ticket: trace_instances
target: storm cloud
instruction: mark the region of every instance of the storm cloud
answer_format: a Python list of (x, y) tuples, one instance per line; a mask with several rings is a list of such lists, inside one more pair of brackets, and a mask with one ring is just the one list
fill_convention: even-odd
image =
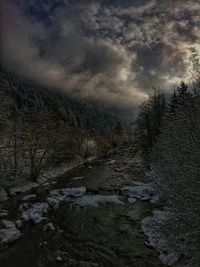
[(200, 2), (191, 0), (160, 1), (152, 0), (129, 0), (117, 1), (61, 0), (44, 1), (34, 0), (30, 1), (20, 0), (1, 0), (1, 60), (4, 67), (44, 84), (64, 90), (68, 94), (76, 97), (110, 105), (130, 108), (135, 107), (147, 98), (149, 92), (153, 86), (158, 87), (169, 88), (184, 79), (188, 79), (189, 64), (188, 60), (190, 48), (194, 47), (200, 53)]

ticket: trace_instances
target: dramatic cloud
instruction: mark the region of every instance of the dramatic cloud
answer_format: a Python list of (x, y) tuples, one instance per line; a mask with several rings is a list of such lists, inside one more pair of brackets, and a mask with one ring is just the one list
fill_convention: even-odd
[(93, 100), (108, 105), (124, 107), (135, 107), (147, 98), (148, 92), (153, 86), (170, 87), (184, 79), (188, 80), (188, 60), (190, 56), (189, 48), (195, 47), (199, 51), (200, 32), (199, 28), (200, 24), (200, 3), (193, 0), (158, 1), (154, 0), (118, 0), (114, 1), (64, 0), (41, 1), (37, 0), (28, 1), (22, 0), (1, 0), (1, 34), (2, 40), (1, 55), (2, 63), (5, 67), (45, 84), (62, 88), (66, 93), (80, 98)]

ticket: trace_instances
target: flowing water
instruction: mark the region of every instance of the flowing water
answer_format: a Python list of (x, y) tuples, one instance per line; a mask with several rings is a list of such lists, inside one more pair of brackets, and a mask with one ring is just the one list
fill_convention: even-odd
[[(145, 246), (145, 237), (141, 231), (141, 220), (150, 213), (152, 206), (149, 202), (139, 201), (133, 204), (129, 203), (127, 197), (120, 196), (120, 189), (127, 185), (131, 184), (132, 179), (145, 180), (143, 171), (141, 165), (138, 160), (130, 151), (126, 150), (102, 160), (91, 163), (75, 169), (68, 172), (60, 178), (58, 184), (54, 185), (54, 188), (76, 187), (83, 186), (87, 187), (87, 194), (80, 198), (69, 199), (61, 204), (56, 210), (50, 211), (47, 216), (49, 218), (36, 225), (30, 222), (25, 225), (22, 231), (22, 237), (7, 248), (0, 249), (0, 266), (3, 267), (11, 266), (16, 267), (34, 267), (39, 266), (43, 267), (70, 266), (84, 267), (107, 266), (111, 266), (156, 267), (162, 266), (158, 259), (156, 254), (152, 249)], [(39, 201), (45, 199), (47, 192), (37, 192)], [(19, 204), (21, 200), (16, 200), (13, 205), (13, 212)], [(53, 229), (45, 229), (45, 225), (50, 222), (53, 226)], [(113, 164), (109, 164), (110, 160), (116, 160)]]

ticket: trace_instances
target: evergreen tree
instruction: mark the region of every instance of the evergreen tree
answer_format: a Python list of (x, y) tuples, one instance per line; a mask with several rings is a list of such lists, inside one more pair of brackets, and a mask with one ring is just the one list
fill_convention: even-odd
[(140, 106), (139, 114), (137, 119), (136, 122), (136, 130), (139, 141), (144, 150), (148, 151), (149, 149), (151, 150), (157, 138), (157, 137), (160, 133), (163, 117), (165, 113), (166, 109), (166, 98), (164, 93), (158, 90), (155, 90), (153, 96), (149, 97), (148, 101), (147, 101)]

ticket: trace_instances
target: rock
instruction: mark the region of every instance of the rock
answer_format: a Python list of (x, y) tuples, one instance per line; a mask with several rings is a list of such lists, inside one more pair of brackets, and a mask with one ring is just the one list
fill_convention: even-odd
[(140, 199), (143, 201), (148, 201), (152, 198), (149, 196), (145, 196)]
[(23, 225), (22, 220), (19, 220), (15, 221), (15, 224), (18, 229), (22, 229), (23, 227)]
[(50, 182), (46, 182), (41, 185), (45, 188), (46, 188), (50, 186), (52, 184)]
[(129, 187), (125, 187), (121, 189), (121, 195), (124, 196), (129, 196)]
[[(95, 263), (88, 261), (80, 261), (79, 263), (81, 267), (95, 267), (100, 266), (96, 263)], [(75, 266), (75, 264), (71, 265), (69, 266)]]
[[(69, 260), (69, 266), (77, 266), (77, 261), (71, 258)], [(80, 264), (80, 266), (81, 266), (81, 265)]]
[(55, 229), (54, 225), (52, 224), (54, 223), (49, 223), (45, 225), (43, 229), (45, 231), (49, 230), (54, 231)]
[(31, 194), (26, 196), (25, 196), (21, 199), (24, 201), (32, 200), (33, 199), (37, 197), (37, 195), (35, 194)]
[(29, 203), (22, 203), (20, 206), (19, 210), (21, 211), (25, 211), (24, 210), (29, 208)]
[(62, 189), (54, 190), (50, 192), (50, 195), (54, 195), (55, 194), (60, 193), (66, 196), (71, 197), (79, 197), (83, 196), (86, 192), (86, 187), (79, 187), (77, 188), (66, 188)]
[(150, 199), (152, 194), (153, 190), (150, 184), (142, 184), (140, 185), (136, 185), (132, 187), (130, 187), (129, 191), (129, 195), (130, 197), (134, 197), (139, 199), (143, 199), (144, 200), (148, 198), (149, 199)]
[(132, 198), (140, 199), (144, 201), (150, 200), (153, 197), (155, 192), (154, 191), (152, 185), (150, 183), (144, 184), (146, 183), (137, 182), (133, 182), (133, 186), (127, 187), (122, 188), (121, 190), (121, 194), (124, 196), (130, 196), (128, 197)]
[(1, 222), (4, 227), (5, 227), (4, 229), (0, 229), (0, 243), (10, 243), (16, 240), (21, 236), (21, 232), (17, 229), (14, 222), (7, 220), (2, 220)]
[(132, 181), (134, 187), (139, 186), (147, 186), (148, 185), (149, 187), (149, 184), (148, 184), (141, 182), (136, 181)]
[(115, 164), (116, 160), (112, 160), (108, 162), (107, 161), (107, 165), (111, 165)]
[(71, 197), (80, 197), (86, 194), (86, 188), (84, 187), (80, 187), (78, 188), (70, 188), (58, 189), (52, 190), (47, 198), (47, 202), (56, 209), (59, 205), (61, 202), (65, 201)]
[(42, 176), (43, 177), (39, 177), (37, 181), (41, 186), (45, 187), (45, 188), (50, 186), (51, 184), (55, 184), (58, 182), (54, 181), (49, 181), (51, 180), (47, 178)]
[(50, 168), (45, 171), (39, 179), (39, 180), (44, 181), (44, 178), (48, 178), (46, 179), (51, 180), (55, 178), (55, 180), (58, 176), (62, 175), (68, 171), (74, 168), (74, 167), (79, 165), (78, 163), (74, 165), (75, 164), (64, 163), (60, 165), (59, 166)]
[(41, 185), (42, 185), (47, 182), (48, 182), (48, 178), (41, 176), (43, 177), (39, 177), (37, 180), (37, 182)]
[(151, 204), (157, 204), (159, 201), (159, 196), (153, 196), (150, 201)]
[(136, 198), (131, 198), (129, 197), (128, 199), (129, 203), (135, 203), (136, 202)]
[(89, 170), (90, 169), (94, 168), (92, 166), (88, 166)]
[(44, 242), (40, 242), (39, 244), (40, 248), (42, 246), (46, 246), (47, 245), (47, 241), (42, 241)]
[(62, 258), (59, 256), (58, 257), (57, 255), (56, 260), (60, 262), (62, 261)]
[(3, 220), (1, 221), (2, 223), (7, 229), (14, 228), (16, 227), (14, 222), (7, 220)]
[(135, 206), (133, 210), (132, 210), (127, 213), (127, 217), (129, 221), (136, 222), (141, 221), (141, 217), (142, 215), (140, 207), (136, 206)]
[(71, 178), (74, 180), (79, 180), (86, 179), (86, 177), (84, 176), (79, 176), (81, 177), (77, 177)]
[(0, 210), (0, 218), (8, 216), (8, 211), (6, 210)]
[(15, 226), (14, 228), (4, 229), (0, 229), (0, 242), (3, 243), (11, 243), (20, 238), (21, 234), (21, 233)]
[(48, 211), (49, 207), (48, 203), (44, 202), (39, 202), (34, 204), (27, 210), (22, 212), (22, 218), (26, 221), (32, 220), (35, 224), (39, 223), (43, 220), (48, 218), (42, 216)]
[(84, 168), (84, 166), (82, 165), (80, 165), (79, 168), (80, 169)]
[(10, 194), (13, 195), (17, 194), (18, 193), (23, 193), (35, 188), (36, 188), (40, 185), (37, 183), (32, 182), (19, 186), (14, 187), (9, 189)]
[(144, 243), (147, 248), (152, 249), (152, 246), (148, 243), (150, 242), (145, 241)]
[(7, 193), (6, 192), (4, 188), (0, 187), (0, 202), (2, 202), (8, 199)]

